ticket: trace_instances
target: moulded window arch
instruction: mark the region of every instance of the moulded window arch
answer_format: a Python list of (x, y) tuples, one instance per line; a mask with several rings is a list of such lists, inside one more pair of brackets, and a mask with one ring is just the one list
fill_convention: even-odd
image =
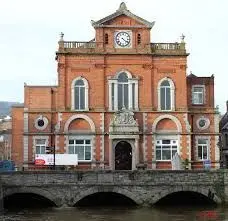
[(137, 110), (138, 108), (138, 78), (132, 78), (132, 76), (129, 71), (124, 70), (119, 71), (114, 77), (109, 79), (109, 110), (113, 110), (115, 111), (123, 109), (123, 108), (133, 110)]
[(72, 94), (71, 105), (71, 109), (74, 110), (88, 110), (88, 83), (86, 79), (80, 76), (81, 77), (78, 77), (72, 81), (71, 89), (72, 91), (71, 96)]
[(158, 90), (157, 88), (158, 94), (158, 109), (161, 110), (167, 111), (171, 111), (175, 109), (175, 87), (173, 81), (169, 78), (166, 77), (166, 78), (161, 79), (158, 84)]

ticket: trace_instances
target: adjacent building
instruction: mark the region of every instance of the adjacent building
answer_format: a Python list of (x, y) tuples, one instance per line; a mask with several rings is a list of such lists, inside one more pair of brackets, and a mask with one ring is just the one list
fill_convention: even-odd
[(4, 117), (0, 117), (0, 160), (10, 160), (11, 158), (11, 144), (12, 138), (11, 136), (12, 120), (10, 116), (2, 116)]
[(220, 134), (221, 132), (220, 141), (220, 147), (221, 159), (221, 163), (223, 168), (228, 168), (228, 100), (226, 103), (226, 108), (227, 108), (226, 112), (221, 119), (219, 124)]
[(56, 153), (78, 154), (79, 163), (78, 167), (88, 169), (94, 168), (118, 170), (133, 170), (143, 165), (148, 169), (171, 169), (171, 161), (176, 151), (184, 161), (188, 161), (192, 169), (202, 168), (205, 160), (210, 161), (212, 168), (219, 168), (219, 150), (217, 146), (219, 135), (219, 123), (218, 114), (214, 106), (214, 76), (206, 77), (198, 77), (193, 74), (187, 75), (186, 71), (188, 54), (185, 47), (184, 35), (180, 42), (168, 43), (154, 43), (151, 36), (155, 22), (150, 22), (134, 14), (128, 10), (125, 3), (121, 3), (118, 9), (112, 14), (97, 21), (92, 21), (91, 24), (95, 31), (95, 38), (89, 41), (65, 41), (63, 33), (58, 43), (59, 47), (56, 56), (58, 75), (58, 85), (48, 86), (24, 85), (24, 107), (14, 107), (12, 111), (13, 122), (12, 135), (12, 156), (17, 165), (26, 165), (34, 162), (35, 154), (45, 153), (47, 146), (55, 147)]

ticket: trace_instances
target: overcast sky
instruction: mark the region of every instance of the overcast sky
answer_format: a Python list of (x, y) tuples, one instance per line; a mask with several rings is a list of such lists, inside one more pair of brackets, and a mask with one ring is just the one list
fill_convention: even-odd
[[(106, 16), (115, 12), (122, 0), (28, 0), (0, 0), (0, 79), (1, 83), (0, 90), (0, 100), (5, 101), (14, 101), (23, 102), (24, 93), (23, 88), (24, 83), (35, 85), (54, 85), (57, 81), (57, 68), (55, 58), (55, 53), (60, 32), (65, 32), (64, 40), (79, 41), (86, 41), (91, 40), (94, 36), (94, 30), (90, 23), (91, 20), (98, 20)], [(211, 76), (213, 73), (215, 77), (215, 105), (219, 105), (220, 110), (223, 114), (226, 111), (225, 104), (228, 99), (228, 72), (227, 70), (228, 58), (227, 54), (228, 50), (228, 0), (223, 0), (127, 0), (126, 3), (129, 10), (135, 14), (147, 20), (156, 22), (151, 32), (151, 38), (152, 42), (173, 42), (180, 41), (180, 35), (184, 33), (188, 51), (189, 53), (187, 74), (191, 72), (198, 76)]]

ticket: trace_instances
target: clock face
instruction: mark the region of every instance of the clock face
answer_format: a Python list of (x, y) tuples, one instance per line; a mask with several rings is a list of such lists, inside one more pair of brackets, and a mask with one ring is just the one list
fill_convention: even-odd
[(115, 40), (118, 46), (123, 47), (127, 47), (129, 46), (131, 41), (131, 37), (129, 33), (124, 31), (121, 31), (117, 33), (115, 37)]

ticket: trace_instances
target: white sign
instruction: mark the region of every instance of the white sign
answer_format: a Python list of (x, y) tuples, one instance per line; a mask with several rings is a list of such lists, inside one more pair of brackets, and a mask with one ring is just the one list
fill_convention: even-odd
[[(55, 154), (55, 165), (78, 165), (78, 155), (76, 154)], [(35, 165), (53, 165), (54, 163), (54, 155), (52, 154), (36, 154), (35, 157)]]

